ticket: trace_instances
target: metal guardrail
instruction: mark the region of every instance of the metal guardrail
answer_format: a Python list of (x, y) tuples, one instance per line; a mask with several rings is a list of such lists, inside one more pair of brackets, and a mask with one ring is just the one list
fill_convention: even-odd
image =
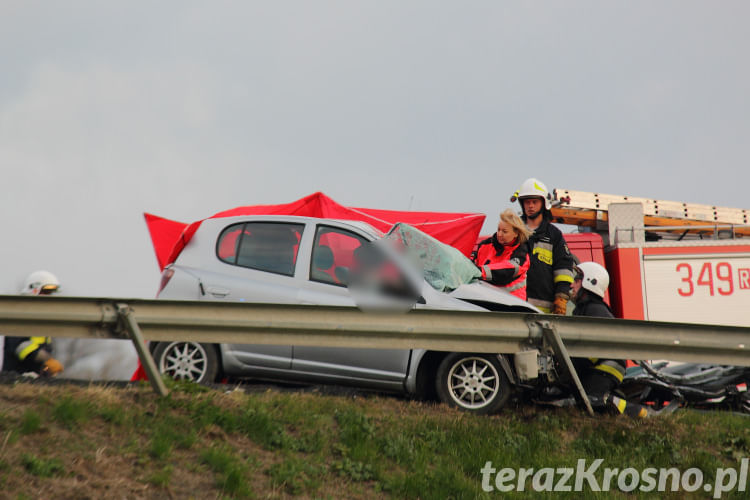
[(180, 340), (210, 343), (267, 344), (381, 348), (421, 348), (442, 351), (512, 353), (542, 337), (544, 329), (556, 331), (572, 357), (605, 357), (625, 359), (659, 359), (750, 366), (750, 327), (725, 326), (528, 314), (425, 310), (413, 310), (407, 313), (384, 312), (370, 313), (347, 307), (289, 305), (103, 298), (0, 296), (0, 332), (5, 335), (37, 335), (78, 338), (129, 338), (133, 340), (145, 369), (156, 373), (153, 361), (144, 346), (144, 340), (159, 341)]

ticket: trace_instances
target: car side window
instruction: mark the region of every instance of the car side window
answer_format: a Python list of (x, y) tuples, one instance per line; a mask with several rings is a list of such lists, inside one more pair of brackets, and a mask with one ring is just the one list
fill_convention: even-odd
[(236, 264), (237, 249), (240, 238), (243, 232), (244, 224), (242, 223), (229, 226), (223, 230), (217, 242), (217, 256), (222, 261), (231, 264)]
[(354, 252), (368, 242), (366, 239), (349, 231), (329, 226), (319, 225), (317, 229), (311, 257), (310, 274), (310, 280), (342, 286), (347, 286), (349, 273), (354, 261)]
[(242, 224), (235, 224), (224, 229), (219, 237), (216, 248), (217, 256), (221, 261), (238, 266), (285, 275), (293, 276), (301, 237), (304, 228), (304, 224), (262, 222), (250, 222)]

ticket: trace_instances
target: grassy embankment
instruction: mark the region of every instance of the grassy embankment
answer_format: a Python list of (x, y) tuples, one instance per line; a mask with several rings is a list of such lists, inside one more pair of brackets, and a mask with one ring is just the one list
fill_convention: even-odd
[[(171, 396), (159, 399), (146, 385), (127, 389), (90, 386), (21, 384), (0, 386), (0, 498), (257, 498), (295, 496), (314, 498), (476, 498), (501, 496), (482, 491), (480, 470), (488, 460), (496, 467), (575, 467), (578, 458), (604, 458), (603, 467), (657, 467), (700, 468), (710, 482), (717, 467), (738, 467), (739, 458), (750, 455), (750, 420), (739, 415), (680, 412), (665, 418), (637, 421), (610, 416), (590, 419), (577, 410), (553, 410), (525, 405), (488, 418), (461, 413), (440, 405), (411, 402), (380, 396), (350, 397), (270, 391), (262, 393), (220, 392), (189, 385), (171, 385)], [(619, 492), (599, 493), (598, 498), (626, 497)], [(682, 499), (684, 492), (656, 496)], [(516, 496), (540, 497), (523, 491)]]

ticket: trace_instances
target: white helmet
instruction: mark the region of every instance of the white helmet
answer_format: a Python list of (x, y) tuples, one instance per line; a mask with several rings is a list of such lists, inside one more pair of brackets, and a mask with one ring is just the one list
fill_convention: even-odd
[(45, 295), (53, 293), (59, 290), (60, 284), (56, 276), (49, 272), (44, 270), (40, 270), (32, 273), (27, 277), (23, 287), (20, 292), (23, 295)]
[(551, 207), (552, 195), (547, 189), (544, 183), (535, 178), (529, 178), (523, 182), (520, 188), (511, 196), (510, 201), (514, 202), (518, 199), (520, 204), (524, 198), (535, 197), (540, 197), (544, 199), (546, 209), (550, 211)]
[(605, 268), (596, 262), (584, 262), (577, 265), (577, 270), (583, 275), (581, 287), (597, 295), (603, 299), (609, 284), (609, 275)]

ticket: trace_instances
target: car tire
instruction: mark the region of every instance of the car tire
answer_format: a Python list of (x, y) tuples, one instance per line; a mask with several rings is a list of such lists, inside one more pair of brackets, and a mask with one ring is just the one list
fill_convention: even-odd
[(500, 363), (495, 355), (463, 353), (453, 353), (443, 359), (437, 370), (436, 389), (439, 397), (442, 402), (465, 411), (480, 414), (490, 414), (499, 411), (508, 401), (511, 390), (511, 385)]
[(160, 342), (153, 351), (153, 355), (158, 371), (176, 380), (182, 380), (205, 384), (214, 383), (219, 372), (219, 359), (216, 348), (213, 344), (208, 344), (192, 342), (178, 341), (176, 342)]

